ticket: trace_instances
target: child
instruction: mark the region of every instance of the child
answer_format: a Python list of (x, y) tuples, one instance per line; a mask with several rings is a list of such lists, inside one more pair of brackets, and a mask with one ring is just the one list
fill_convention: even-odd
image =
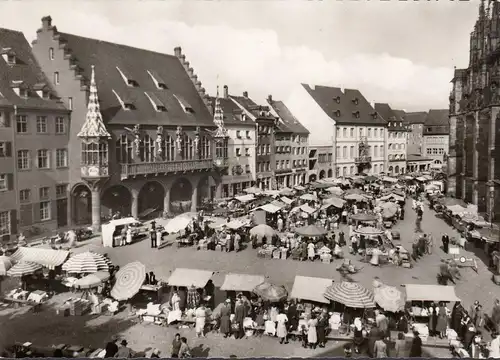
[(304, 348), (308, 348), (308, 340), (307, 329), (305, 325), (301, 325), (300, 332), (301, 336), (302, 346)]
[(345, 344), (343, 347), (344, 353), (344, 357), (347, 358), (351, 358), (352, 356), (352, 348), (351, 344)]

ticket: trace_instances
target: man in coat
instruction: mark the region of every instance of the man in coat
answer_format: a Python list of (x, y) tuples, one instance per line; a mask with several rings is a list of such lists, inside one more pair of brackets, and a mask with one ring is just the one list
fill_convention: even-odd
[(238, 329), (235, 337), (236, 339), (240, 339), (244, 337), (244, 331), (243, 324), (244, 320), (247, 316), (247, 308), (240, 297), (236, 302), (235, 309), (235, 315), (234, 320), (238, 327)]
[(496, 327), (496, 328), (497, 333), (500, 332), (500, 300), (498, 299), (496, 299), (493, 307), (492, 310), (491, 320), (492, 320)]
[(225, 339), (231, 335), (231, 318), (230, 320), (231, 312), (231, 300), (227, 299), (224, 305), (221, 310), (220, 329), (220, 333), (223, 334)]
[(409, 357), (411, 358), (416, 357), (421, 357), (422, 355), (422, 341), (417, 331), (413, 331), (414, 337), (411, 345)]

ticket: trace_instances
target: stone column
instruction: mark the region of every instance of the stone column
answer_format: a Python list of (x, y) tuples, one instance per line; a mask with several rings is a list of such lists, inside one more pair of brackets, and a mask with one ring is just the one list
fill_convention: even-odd
[(215, 198), (222, 198), (222, 193), (223, 185), (222, 181), (218, 183), (217, 183), (216, 187), (216, 191)]
[(139, 212), (139, 190), (133, 189), (131, 192), (131, 216), (136, 219), (138, 218)]
[(197, 211), (198, 193), (198, 188), (197, 186), (193, 188), (192, 196), (191, 201), (191, 212), (195, 212)]
[(99, 232), (101, 227), (101, 208), (100, 187), (96, 185), (91, 188), (91, 189), (92, 221), (92, 228), (94, 232)]
[(73, 211), (74, 201), (74, 197), (69, 189), (68, 188), (67, 195), (67, 214), (66, 212), (67, 219), (67, 223), (69, 227), (73, 227), (74, 223), (73, 218)]
[(164, 212), (170, 213), (171, 211), (170, 205), (171, 207), (170, 198), (170, 194), (171, 188), (170, 186), (165, 190), (164, 205)]

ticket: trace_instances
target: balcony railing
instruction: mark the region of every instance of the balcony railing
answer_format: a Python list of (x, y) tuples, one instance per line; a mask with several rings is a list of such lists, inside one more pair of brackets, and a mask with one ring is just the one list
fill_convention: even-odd
[(124, 179), (133, 176), (155, 174), (162, 174), (192, 171), (208, 170), (214, 167), (214, 163), (212, 159), (205, 159), (201, 160), (184, 160), (168, 162), (141, 163), (127, 164), (121, 164), (121, 178)]
[(359, 157), (355, 158), (355, 163), (357, 164), (366, 163), (370, 163), (372, 159), (370, 156), (366, 156), (364, 157)]

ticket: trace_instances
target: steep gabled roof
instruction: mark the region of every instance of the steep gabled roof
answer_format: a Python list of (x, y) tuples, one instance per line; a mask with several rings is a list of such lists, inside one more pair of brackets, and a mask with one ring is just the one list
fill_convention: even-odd
[(445, 135), (449, 134), (450, 130), (449, 121), (449, 110), (445, 109), (430, 109), (425, 121), (424, 125), (425, 129), (424, 131), (424, 135)]
[(406, 112), (405, 118), (409, 125), (410, 124), (424, 124), (427, 116), (427, 112), (408, 112), (407, 114)]
[[(243, 111), (229, 98), (219, 97), (219, 101), (223, 114), (224, 125), (255, 125), (255, 123), (250, 116), (244, 116)], [(215, 106), (216, 98), (211, 96), (210, 100), (214, 107)]]
[(406, 131), (406, 128), (401, 117), (388, 105), (390, 104), (382, 103), (376, 103), (374, 107), (377, 112), (387, 121), (388, 131)]
[[(95, 65), (97, 85), (99, 93), (102, 114), (106, 124), (118, 124), (129, 125), (138, 123), (156, 125), (197, 125), (214, 126), (212, 117), (182, 64), (176, 56), (164, 54), (132, 47), (83, 37), (65, 33), (58, 33), (61, 42), (65, 43), (76, 63), (82, 70), (82, 74), (89, 80), (91, 71), (91, 65)], [(158, 111), (151, 103), (145, 92), (154, 94), (159, 101), (165, 106), (166, 111)], [(114, 92), (118, 94), (122, 100), (127, 99), (133, 102), (134, 110), (127, 110), (122, 107)], [(159, 81), (164, 82), (165, 87), (160, 90), (150, 74), (157, 77)], [(129, 86), (123, 77), (128, 78), (128, 83), (137, 85)], [(187, 111), (186, 106), (190, 107), (193, 111)]]
[[(0, 59), (0, 106), (17, 106), (21, 108), (37, 108), (44, 109), (65, 110), (63, 103), (56, 98), (55, 91), (48, 86), (46, 87), (54, 96), (50, 99), (44, 99), (37, 95), (36, 91), (41, 84), (48, 84), (48, 80), (41, 69), (33, 54), (29, 43), (21, 32), (0, 28), (0, 49), (5, 49), (4, 54), (13, 54), (16, 59), (16, 64), (7, 64), (1, 56)], [(12, 84), (20, 83), (28, 92), (27, 97), (20, 97), (14, 92)]]
[(265, 119), (274, 120), (275, 118), (269, 111), (265, 110), (266, 106), (261, 106), (256, 103), (250, 98), (246, 96), (230, 96), (233, 100), (239, 104), (239, 105), (254, 116), (256, 120), (259, 119)]
[(286, 106), (283, 101), (279, 101), (268, 99), (268, 103), (274, 110), (279, 117), (281, 121), (278, 122), (278, 127), (281, 131), (286, 132), (290, 132), (300, 134), (308, 134), (310, 133), (308, 129), (304, 127)]
[(358, 89), (345, 89), (343, 92), (340, 88), (316, 85), (312, 87), (306, 84), (301, 84), (310, 95), (329, 117), (336, 121), (337, 124), (362, 125), (385, 125), (386, 121), (380, 116), (375, 116), (375, 110), (361, 93)]

